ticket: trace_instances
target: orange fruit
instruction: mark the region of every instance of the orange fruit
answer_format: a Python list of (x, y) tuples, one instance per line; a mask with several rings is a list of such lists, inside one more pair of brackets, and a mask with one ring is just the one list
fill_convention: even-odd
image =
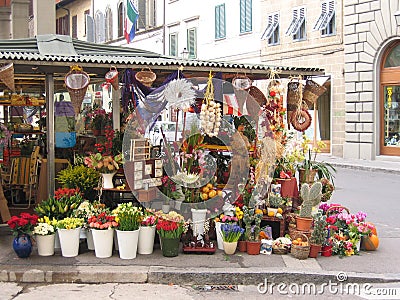
[(275, 215), (273, 211), (269, 211), (268, 214), (269, 217), (273, 217)]
[(218, 196), (222, 196), (223, 194), (222, 190), (218, 190), (217, 193)]
[(210, 183), (209, 183), (205, 186), (208, 187), (210, 189), (214, 188), (212, 187), (214, 186)]
[(214, 190), (211, 190), (208, 194), (209, 198), (212, 198), (216, 196), (217, 194), (218, 193)]
[(204, 193), (208, 193), (209, 192), (209, 188), (206, 186), (205, 185), (202, 189), (203, 194)]
[(277, 214), (278, 213), (282, 214), (283, 211), (282, 208), (278, 208), (277, 210)]
[(208, 200), (208, 195), (209, 194), (205, 193), (200, 194), (202, 195), (202, 199), (204, 200)]

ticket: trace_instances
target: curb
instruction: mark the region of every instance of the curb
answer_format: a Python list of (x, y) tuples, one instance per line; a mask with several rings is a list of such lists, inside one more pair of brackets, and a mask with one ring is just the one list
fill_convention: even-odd
[(329, 271), (329, 272), (286, 271), (276, 268), (271, 268), (269, 271), (264, 268), (235, 268), (231, 269), (221, 268), (209, 269), (211, 268), (183, 269), (185, 268), (134, 266), (107, 266), (104, 268), (97, 266), (64, 266), (61, 268), (56, 268), (49, 266), (34, 266), (24, 267), (12, 265), (3, 265), (0, 274), (0, 282), (6, 282), (29, 283), (84, 283), (88, 284), (99, 283), (150, 283), (184, 285), (254, 285), (263, 284), (266, 280), (270, 283), (284, 283), (289, 284), (293, 283), (304, 284), (310, 283), (317, 284), (321, 284), (330, 282), (337, 283), (381, 283), (400, 282), (400, 274), (346, 273), (346, 279), (341, 281), (338, 278), (338, 272)]

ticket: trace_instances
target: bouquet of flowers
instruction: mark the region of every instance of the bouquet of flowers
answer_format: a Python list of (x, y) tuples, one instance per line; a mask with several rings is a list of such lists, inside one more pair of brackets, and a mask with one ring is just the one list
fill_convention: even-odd
[(238, 222), (238, 220), (237, 216), (231, 216), (227, 215), (221, 214), (213, 220), (216, 222), (227, 223), (234, 223)]
[(167, 215), (161, 212), (156, 213), (158, 216), (158, 221), (156, 227), (158, 233), (160, 237), (167, 238), (171, 239), (180, 238), (182, 234), (186, 231), (187, 227), (183, 216), (179, 214), (174, 211), (170, 211)]
[(141, 221), (141, 226), (147, 226), (145, 227), (155, 226), (158, 220), (157, 216), (153, 213), (155, 213), (154, 211), (150, 209), (146, 209), (144, 212), (144, 216), (142, 222)]
[(244, 229), (239, 226), (240, 225), (234, 224), (225, 223), (221, 225), (222, 237), (224, 242), (237, 242), (240, 238), (244, 232)]
[(104, 109), (100, 108), (98, 108), (91, 111), (88, 111), (86, 115), (86, 119), (90, 121), (90, 127), (93, 129), (100, 130), (106, 126), (111, 120), (111, 113), (107, 113)]
[(45, 222), (39, 222), (34, 228), (33, 233), (36, 235), (51, 235), (55, 233), (55, 231), (54, 226)]
[(30, 235), (33, 231), (36, 224), (37, 224), (38, 216), (33, 214), (26, 213), (22, 212), (19, 216), (12, 216), (8, 222), (7, 223), (11, 230), (14, 236), (25, 235), (23, 234)]
[(97, 215), (94, 215), (88, 218), (88, 224), (90, 228), (103, 230), (112, 229), (116, 227), (118, 227), (118, 223), (115, 219), (115, 215), (111, 215), (106, 211), (104, 211)]
[(110, 127), (106, 127), (106, 142), (103, 144), (95, 144), (96, 152), (91, 154), (84, 159), (84, 164), (91, 168), (96, 170), (101, 173), (115, 173), (124, 162), (122, 153), (113, 156), (111, 151), (112, 151), (113, 144), (112, 142), (114, 138), (114, 130), (110, 129)]
[(162, 184), (160, 188), (161, 192), (169, 199), (176, 199), (180, 198), (182, 194), (178, 191), (177, 190), (176, 183), (168, 176), (166, 175), (162, 177)]
[(118, 224), (118, 229), (122, 231), (133, 231), (138, 230), (140, 226), (143, 219), (143, 214), (140, 208), (132, 205), (132, 202), (126, 203), (118, 204), (117, 208), (113, 210), (113, 215), (116, 215), (115, 220)]
[(63, 219), (58, 221), (56, 227), (60, 229), (75, 229), (80, 227), (84, 224), (84, 220), (81, 218), (67, 217)]
[(74, 210), (73, 215), (75, 217), (84, 219), (85, 225), (87, 225), (88, 220), (91, 216), (100, 214), (102, 212), (106, 211), (106, 209), (105, 204), (103, 204), (98, 201), (91, 202), (87, 200), (85, 200)]

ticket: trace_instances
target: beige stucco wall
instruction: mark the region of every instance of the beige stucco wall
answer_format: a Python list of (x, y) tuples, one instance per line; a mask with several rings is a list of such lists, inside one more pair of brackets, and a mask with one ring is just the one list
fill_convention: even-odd
[[(85, 31), (85, 17), (84, 13), (86, 10), (90, 10), (90, 15), (93, 15), (92, 8), (91, 0), (78, 0), (80, 1), (75, 1), (68, 5), (64, 6), (64, 8), (68, 9), (70, 14), (69, 24), (70, 26), (70, 35), (72, 35), (72, 17), (77, 14), (77, 38), (83, 40), (87, 39), (86, 38)], [(57, 19), (64, 16), (68, 14), (68, 11), (64, 9), (60, 8), (56, 10), (56, 19)]]
[[(263, 27), (265, 28), (267, 24), (267, 15), (278, 11), (280, 15), (280, 45), (268, 46), (267, 40), (261, 41), (262, 45), (261, 50), (262, 62), (272, 65), (276, 65), (302, 67), (316, 67), (325, 69), (325, 73), (332, 76), (331, 95), (331, 151), (332, 155), (341, 157), (343, 154), (344, 132), (345, 124), (345, 99), (344, 68), (344, 51), (342, 25), (342, 0), (336, 0), (336, 35), (325, 37), (321, 37), (320, 31), (312, 31), (313, 27), (321, 13), (321, 0), (287, 0), (283, 1), (265, 0), (261, 4), (263, 15)], [(306, 6), (306, 40), (297, 42), (293, 41), (292, 36), (286, 36), (285, 33), (292, 20), (292, 9), (299, 6)]]

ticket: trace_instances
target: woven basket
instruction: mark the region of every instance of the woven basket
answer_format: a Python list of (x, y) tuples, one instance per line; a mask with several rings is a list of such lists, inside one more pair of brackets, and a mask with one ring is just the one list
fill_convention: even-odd
[[(292, 244), (291, 249), (291, 254), (296, 258), (301, 260), (306, 259), (308, 258), (310, 250), (310, 246), (308, 243), (308, 246), (304, 246), (296, 245)], [(308, 237), (304, 234), (300, 234), (295, 237), (296, 238), (301, 237), (303, 242), (309, 242), (309, 241)]]
[(287, 109), (288, 111), (292, 111), (296, 110), (302, 98), (302, 92), (303, 85), (300, 81), (296, 80), (292, 80), (288, 83), (287, 96)]
[(314, 105), (317, 100), (327, 89), (323, 86), (320, 85), (314, 81), (310, 79), (306, 79), (306, 84), (303, 91), (303, 99), (309, 107), (313, 105)]
[(328, 209), (327, 208), (326, 214), (327, 218), (331, 213), (339, 213), (343, 210), (346, 210), (348, 214), (350, 214), (350, 210), (347, 208), (343, 206), (337, 205), (338, 206), (333, 206)]
[(261, 90), (254, 86), (252, 86), (248, 88), (247, 91), (251, 97), (252, 96), (255, 99), (260, 106), (262, 106), (267, 103), (267, 99), (263, 92)]
[(119, 72), (117, 70), (114, 66), (110, 68), (110, 72), (109, 70), (105, 75), (105, 78), (106, 82), (111, 83), (111, 84), (115, 90), (118, 90), (119, 88), (119, 83), (118, 76)]
[(64, 80), (71, 99), (72, 104), (74, 108), (75, 114), (79, 114), (81, 107), (82, 102), (85, 96), (88, 85), (89, 85), (90, 79), (89, 75), (83, 71), (81, 67), (75, 66), (71, 66), (70, 72), (66, 75)]
[(251, 87), (252, 81), (247, 76), (243, 75), (236, 75), (232, 80), (232, 85), (236, 88), (240, 90), (245, 90)]
[(148, 67), (144, 68), (142, 68), (142, 70), (136, 73), (135, 76), (136, 80), (137, 80), (147, 87), (151, 87), (153, 83), (156, 79), (156, 74)]
[(312, 230), (308, 231), (301, 231), (296, 229), (296, 227), (289, 227), (289, 228), (288, 232), (291, 239), (292, 240), (293, 240), (297, 237), (296, 236), (303, 234), (307, 236), (309, 239), (311, 236)]
[(0, 68), (0, 79), (11, 91), (15, 92), (14, 74), (14, 70), (13, 63), (10, 63)]
[(288, 247), (274, 247), (273, 245), (272, 250), (272, 251), (274, 254), (283, 255), (284, 255), (288, 253)]

